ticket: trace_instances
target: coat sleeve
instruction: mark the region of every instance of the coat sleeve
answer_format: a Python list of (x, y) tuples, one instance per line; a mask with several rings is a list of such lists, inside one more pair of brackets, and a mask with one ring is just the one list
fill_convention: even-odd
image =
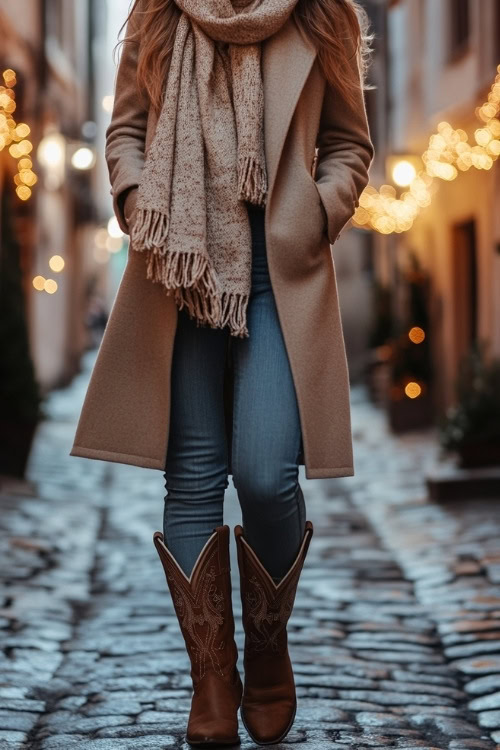
[(318, 149), (315, 176), (315, 180), (326, 215), (329, 243), (333, 244), (338, 238), (340, 232), (353, 215), (361, 194), (368, 182), (368, 171), (374, 156), (374, 147), (370, 136), (358, 62), (356, 54), (351, 54), (349, 67), (346, 73), (356, 81), (356, 101), (354, 106), (348, 103), (332, 85), (326, 83), (317, 142)]
[(136, 31), (135, 13), (129, 19), (126, 29), (126, 34), (116, 75), (114, 104), (110, 123), (106, 131), (105, 159), (108, 167), (114, 211), (122, 231), (128, 234), (129, 230), (124, 211), (124, 201), (129, 190), (138, 186), (144, 164), (146, 133), (149, 107), (147, 101), (138, 87), (136, 77), (139, 44), (137, 40), (126, 39)]

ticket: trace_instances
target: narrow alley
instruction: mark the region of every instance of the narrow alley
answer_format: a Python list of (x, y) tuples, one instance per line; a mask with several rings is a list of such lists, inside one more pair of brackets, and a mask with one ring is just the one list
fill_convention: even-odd
[[(352, 398), (356, 477), (337, 480), (302, 480), (309, 516), (316, 528), (288, 632), (300, 700), (296, 723), (282, 748), (300, 745), (306, 750), (343, 750), (347, 748), (398, 748), (402, 750), (489, 750), (500, 741), (500, 510), (490, 501), (439, 506), (427, 500), (422, 474), (433, 459), (434, 443), (425, 432), (397, 438), (388, 433), (383, 415), (355, 388)], [(0, 688), (0, 747), (36, 750), (138, 750), (182, 748), (190, 694), (189, 666), (152, 539), (153, 530), (160, 529), (164, 491), (161, 472), (70, 457), (69, 448), (93, 356), (88, 354), (85, 369), (69, 389), (53, 392), (48, 404), (49, 419), (40, 425), (26, 481), (4, 485), (0, 497), (2, 530), (0, 608), (1, 669)], [(233, 526), (239, 521), (237, 497), (231, 482), (226, 499), (226, 522)], [(238, 644), (242, 645), (236, 558), (232, 562)], [(241, 725), (242, 749), (253, 747)]]

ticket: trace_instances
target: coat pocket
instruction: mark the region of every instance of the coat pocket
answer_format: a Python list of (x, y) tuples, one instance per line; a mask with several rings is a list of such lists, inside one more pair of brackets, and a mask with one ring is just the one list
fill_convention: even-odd
[(328, 232), (328, 215), (325, 206), (323, 202), (315, 180), (313, 176), (309, 173), (307, 173), (308, 181), (312, 188), (314, 196), (314, 202), (316, 207), (316, 211), (319, 217), (319, 222), (322, 228), (321, 236), (327, 236)]

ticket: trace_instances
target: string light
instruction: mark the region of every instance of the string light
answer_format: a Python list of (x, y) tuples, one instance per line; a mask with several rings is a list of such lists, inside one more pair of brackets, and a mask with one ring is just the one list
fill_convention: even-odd
[[(29, 138), (31, 130), (28, 124), (23, 122), (17, 123), (13, 117), (16, 107), (14, 87), (17, 83), (15, 71), (11, 69), (5, 69), (2, 74), (4, 85), (0, 85), (0, 152), (7, 148), (10, 156), (18, 161), (18, 171), (14, 176), (13, 180), (16, 187), (16, 194), (21, 200), (26, 201), (32, 196), (32, 189), (39, 179), (33, 169), (33, 164), (30, 155), (33, 150), (33, 144)], [(52, 294), (58, 290), (57, 281), (38, 275), (33, 278), (32, 283), (35, 290)], [(55, 272), (61, 272), (66, 264), (61, 256), (55, 255), (49, 261), (50, 268)]]
[(16, 105), (14, 87), (17, 82), (15, 71), (11, 69), (5, 69), (2, 74), (4, 85), (0, 85), (0, 152), (6, 148), (11, 156), (18, 161), (18, 172), (14, 177), (14, 182), (16, 186), (16, 193), (21, 200), (26, 201), (32, 196), (31, 188), (36, 184), (38, 177), (32, 169), (32, 162), (28, 156), (33, 149), (33, 144), (28, 138), (31, 131), (29, 125), (25, 123), (17, 123), (12, 116), (16, 109)]
[(372, 229), (382, 234), (402, 233), (409, 230), (421, 210), (430, 205), (432, 196), (431, 191), (434, 180), (452, 181), (457, 178), (460, 172), (465, 172), (472, 168), (489, 170), (500, 155), (500, 64), (495, 79), (488, 96), (488, 101), (476, 109), (475, 114), (483, 124), (474, 133), (475, 146), (470, 143), (468, 134), (463, 130), (454, 128), (447, 122), (438, 123), (437, 132), (430, 136), (428, 148), (421, 157), (424, 167), (409, 183), (405, 183), (411, 171), (401, 161), (402, 166), (399, 171), (393, 174), (395, 182), (402, 185), (408, 184), (408, 189), (398, 199), (394, 187), (383, 184), (378, 192), (373, 186), (367, 186), (361, 195), (352, 221), (355, 226), (366, 229)]

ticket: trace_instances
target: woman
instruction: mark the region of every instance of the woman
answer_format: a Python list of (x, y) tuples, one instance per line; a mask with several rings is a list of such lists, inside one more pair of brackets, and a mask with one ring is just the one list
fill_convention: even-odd
[[(166, 490), (162, 531), (153, 535), (189, 654), (194, 689), (186, 739), (193, 745), (238, 742), (238, 707), (251, 738), (262, 745), (281, 741), (295, 720), (296, 696), (285, 631), (313, 529), (307, 518), (297, 470), (304, 463), (307, 478), (353, 475), (347, 370), (331, 247), (357, 207), (373, 155), (362, 91), (366, 37), (359, 26), (364, 14), (351, 0), (136, 0), (129, 15), (106, 151), (116, 217), (131, 241), (127, 265), (93, 372), (71, 454), (164, 470)], [(245, 634), (243, 687), (238, 673), (229, 569), (229, 527), (223, 524), (223, 496), (231, 473), (242, 509), (243, 526), (235, 527)]]

